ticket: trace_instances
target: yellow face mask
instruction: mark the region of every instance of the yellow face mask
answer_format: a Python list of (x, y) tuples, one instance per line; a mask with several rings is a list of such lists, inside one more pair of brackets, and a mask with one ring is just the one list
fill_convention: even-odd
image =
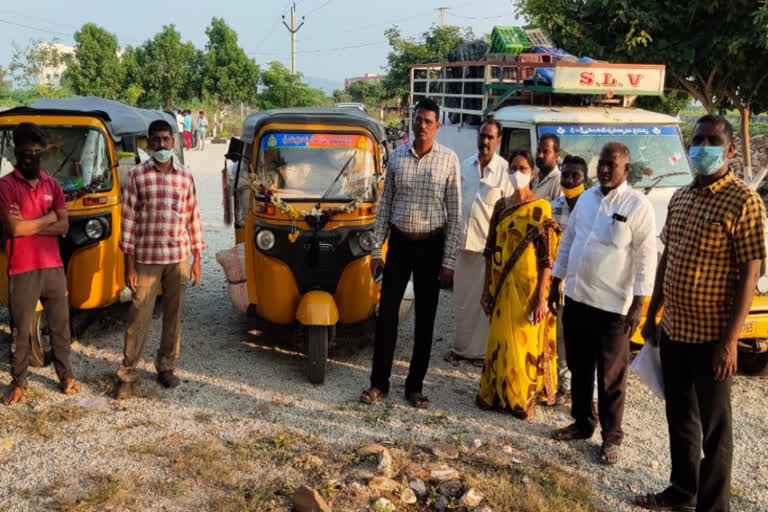
[(561, 187), (564, 195), (567, 199), (573, 199), (577, 197), (582, 194), (585, 189), (585, 187), (583, 183), (575, 187), (569, 188)]

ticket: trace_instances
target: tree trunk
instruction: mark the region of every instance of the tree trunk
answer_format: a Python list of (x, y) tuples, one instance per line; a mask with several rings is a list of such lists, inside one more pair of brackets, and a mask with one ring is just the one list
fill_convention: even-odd
[(744, 179), (747, 183), (751, 181), (753, 175), (752, 170), (751, 145), (749, 125), (750, 117), (750, 105), (744, 105), (740, 108), (741, 122), (741, 132), (743, 143), (744, 173)]

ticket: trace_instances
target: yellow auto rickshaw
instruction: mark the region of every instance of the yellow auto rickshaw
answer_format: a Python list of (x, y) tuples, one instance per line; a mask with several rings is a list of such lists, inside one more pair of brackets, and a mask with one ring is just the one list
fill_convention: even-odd
[(288, 324), (298, 321), (303, 328), (306, 344), (309, 381), (320, 384), (325, 379), (328, 348), (337, 324), (363, 323), (374, 315), (380, 292), (380, 284), (374, 282), (370, 270), (370, 254), (373, 247), (373, 227), (383, 171), (385, 127), (367, 114), (348, 109), (322, 108), (296, 108), (251, 114), (244, 122), (242, 139), (231, 140), (228, 158), (239, 161), (235, 173), (250, 172), (251, 190), (248, 213), (237, 237), (244, 240), (248, 300), (259, 317), (276, 324)]
[[(69, 217), (69, 231), (59, 242), (66, 272), (70, 307), (85, 310), (105, 307), (117, 302), (125, 289), (123, 253), (119, 250), (121, 207), (120, 175), (149, 156), (139, 147), (146, 146), (147, 128), (154, 119), (165, 119), (177, 130), (175, 118), (168, 113), (134, 108), (113, 101), (90, 97), (40, 100), (29, 107), (21, 107), (0, 112), (0, 177), (10, 173), (14, 169), (13, 129), (22, 122), (32, 122), (39, 126), (47, 137), (47, 144), (42, 159), (42, 167), (61, 184), (66, 198)], [(32, 365), (44, 365), (45, 346), (43, 305), (39, 304), (33, 338)], [(0, 303), (9, 305), (8, 259), (3, 245), (0, 249)], [(124, 292), (125, 299), (131, 295)]]

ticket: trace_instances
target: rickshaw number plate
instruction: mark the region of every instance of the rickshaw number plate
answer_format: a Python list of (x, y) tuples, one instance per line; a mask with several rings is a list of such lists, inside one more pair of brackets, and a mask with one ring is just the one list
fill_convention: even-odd
[(754, 322), (752, 321), (746, 321), (741, 331), (741, 334), (750, 334), (754, 332)]

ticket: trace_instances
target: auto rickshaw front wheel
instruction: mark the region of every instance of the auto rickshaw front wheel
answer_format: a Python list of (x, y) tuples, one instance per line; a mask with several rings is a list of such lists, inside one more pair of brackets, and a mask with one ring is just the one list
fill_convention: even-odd
[(319, 384), (324, 383), (326, 372), (328, 353), (329, 340), (331, 336), (331, 327), (327, 326), (315, 326), (311, 325), (305, 327), (305, 335), (307, 355), (307, 372), (310, 383)]
[(42, 367), (46, 366), (52, 362), (52, 354), (50, 342), (50, 331), (47, 319), (47, 315), (44, 311), (36, 311), (34, 315), (30, 340), (31, 344), (30, 357), (30, 365), (36, 367)]

